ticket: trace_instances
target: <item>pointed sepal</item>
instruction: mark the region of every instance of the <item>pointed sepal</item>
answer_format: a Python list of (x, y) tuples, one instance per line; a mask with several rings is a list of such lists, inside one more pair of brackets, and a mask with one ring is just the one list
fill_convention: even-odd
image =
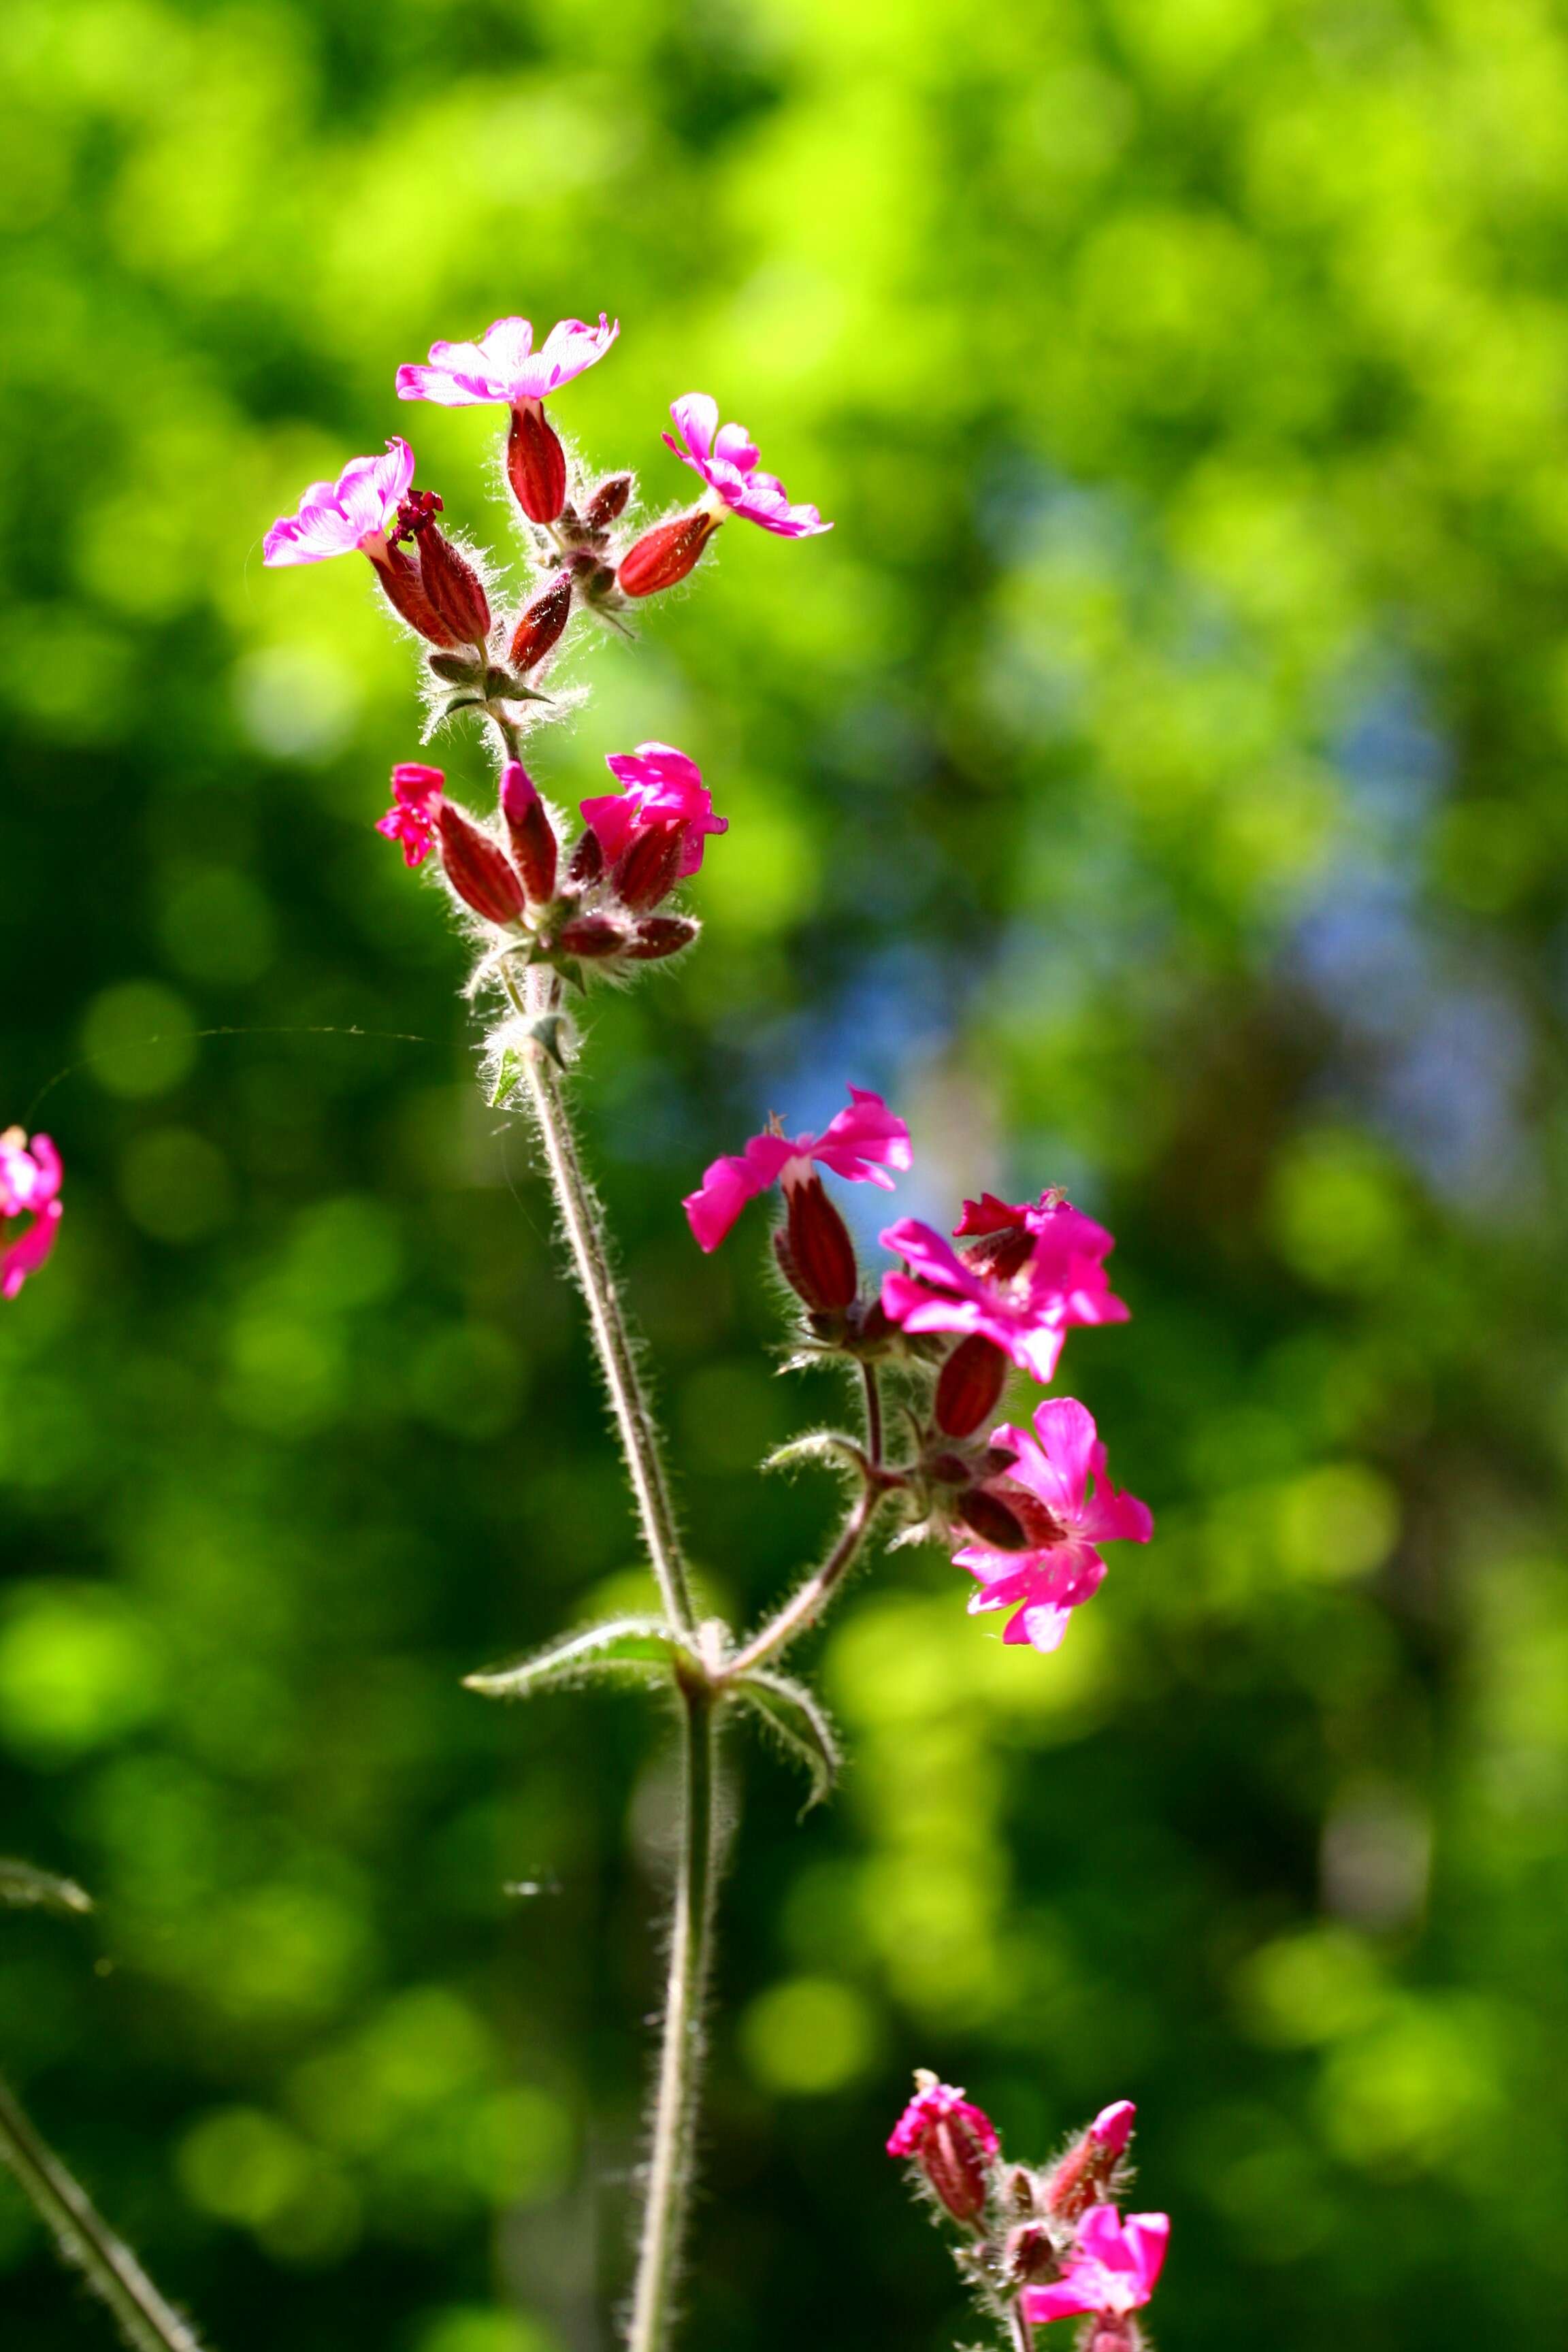
[(803, 1682), (758, 1667), (732, 1683), (733, 1696), (746, 1703), (789, 1759), (806, 1769), (811, 1788), (802, 1813), (827, 1799), (837, 1780), (843, 1761), (832, 1721), (816, 1694)]

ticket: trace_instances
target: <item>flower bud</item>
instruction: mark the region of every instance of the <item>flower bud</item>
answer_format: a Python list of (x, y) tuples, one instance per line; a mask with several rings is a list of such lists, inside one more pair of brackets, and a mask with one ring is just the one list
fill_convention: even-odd
[(1133, 2103), (1121, 2100), (1102, 2110), (1050, 2171), (1046, 2189), (1046, 2204), (1050, 2214), (1073, 2222), (1095, 2204), (1110, 2201), (1120, 2163), (1131, 2137), (1136, 2112)]
[(1006, 2279), (1013, 2285), (1043, 2284), (1061, 2276), (1062, 2265), (1055, 2241), (1047, 2226), (1037, 2220), (1027, 2220), (1016, 2226), (1006, 2236), (1004, 2255), (1004, 2267)]
[(637, 834), (613, 870), (611, 882), (625, 905), (637, 912), (650, 908), (666, 897), (679, 877), (686, 829), (680, 820), (666, 820), (650, 823)]
[(564, 452), (539, 402), (521, 403), (511, 409), (506, 459), (509, 482), (524, 515), (541, 525), (550, 525), (559, 518), (565, 504), (567, 472)]
[(820, 1179), (813, 1172), (803, 1181), (785, 1184), (786, 1216), (780, 1261), (788, 1281), (811, 1309), (821, 1314), (842, 1311), (855, 1299), (858, 1287), (858, 1268), (854, 1245), (843, 1218), (827, 1195)]
[(431, 606), (455, 641), (484, 647), (490, 626), (490, 614), (484, 587), (474, 569), (442, 533), (435, 519), (443, 502), (432, 493), (418, 493), (397, 509), (400, 531), (415, 536), (419, 549), (419, 580)]
[(633, 483), (632, 474), (625, 473), (605, 478), (596, 488), (584, 511), (584, 520), (589, 530), (604, 530), (620, 516), (627, 505)]
[(572, 580), (570, 572), (562, 572), (524, 608), (510, 642), (509, 659), (515, 669), (524, 673), (538, 664), (556, 645), (569, 621), (572, 601)]
[(520, 762), (508, 761), (502, 775), (501, 803), (513, 863), (523, 882), (528, 899), (537, 905), (548, 901), (554, 893), (559, 845), (535, 786)]
[(586, 827), (574, 845), (568, 870), (568, 879), (580, 884), (596, 882), (604, 872), (604, 856), (602, 844), (591, 827)]
[(570, 919), (556, 934), (556, 945), (565, 954), (593, 960), (602, 959), (621, 953), (626, 945), (626, 937), (619, 926), (600, 916), (584, 916)]
[(692, 570), (719, 520), (709, 509), (701, 509), (655, 526), (637, 541), (621, 562), (616, 578), (624, 594), (638, 599), (678, 584)]
[(645, 961), (659, 960), (678, 952), (691, 943), (699, 934), (700, 924), (688, 919), (653, 916), (637, 922), (631, 944), (626, 949), (629, 959)]
[(890, 2156), (913, 2158), (944, 2208), (960, 2221), (973, 2222), (983, 2214), (986, 2204), (988, 2168), (998, 2150), (997, 2135), (989, 2118), (952, 2086), (941, 2084), (928, 2070), (916, 2073), (917, 2090), (886, 2145)]
[(450, 648), (459, 641), (436, 611), (423, 585), (420, 570), (399, 548), (389, 544), (384, 557), (372, 553), (371, 562), (379, 584), (400, 616), (433, 645), (441, 649)]
[(948, 1435), (967, 1437), (991, 1414), (1000, 1395), (1006, 1376), (1007, 1361), (1001, 1349), (990, 1339), (976, 1332), (961, 1340), (944, 1363), (936, 1386), (934, 1410), (938, 1424)]
[(1065, 1540), (1066, 1528), (1036, 1496), (1014, 1482), (971, 1486), (958, 1499), (955, 1507), (958, 1515), (988, 1547), (1005, 1551), (1047, 1550)]
[(525, 896), (521, 881), (500, 846), (449, 803), (443, 803), (437, 815), (437, 829), (444, 870), (456, 894), (486, 920), (500, 925), (511, 924), (524, 909)]

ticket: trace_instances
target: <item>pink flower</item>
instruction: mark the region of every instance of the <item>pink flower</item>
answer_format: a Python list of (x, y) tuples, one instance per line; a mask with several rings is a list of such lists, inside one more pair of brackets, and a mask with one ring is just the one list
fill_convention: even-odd
[(928, 2070), (917, 2072), (917, 2089), (886, 2144), (890, 2157), (916, 2160), (941, 2202), (960, 2221), (973, 2221), (984, 2210), (986, 2198), (986, 2166), (998, 2151), (998, 2137), (989, 2118), (955, 2087), (940, 2083)]
[(344, 467), (336, 483), (320, 481), (306, 488), (295, 516), (279, 518), (265, 535), (263, 562), (273, 567), (314, 562), (357, 550), (383, 562), (387, 556), (387, 535), (412, 482), (416, 460), (408, 444), (397, 437), (389, 440), (384, 456), (356, 457)]
[(850, 1087), (851, 1108), (837, 1114), (821, 1136), (786, 1137), (776, 1125), (748, 1140), (742, 1154), (721, 1157), (707, 1168), (700, 1188), (683, 1202), (695, 1237), (704, 1252), (712, 1252), (729, 1231), (747, 1201), (781, 1181), (787, 1190), (810, 1181), (816, 1160), (849, 1181), (872, 1182), (888, 1191), (893, 1188), (886, 1168), (907, 1171), (912, 1161), (906, 1123), (889, 1112), (878, 1093)]
[(606, 865), (613, 866), (655, 827), (678, 828), (675, 878), (684, 878), (700, 870), (705, 837), (725, 834), (730, 821), (713, 814), (711, 796), (695, 762), (673, 746), (647, 740), (630, 754), (606, 755), (606, 765), (627, 790), (583, 801), (582, 813), (598, 841)]
[(1068, 1328), (1127, 1319), (1128, 1309), (1110, 1290), (1102, 1262), (1115, 1244), (1110, 1232), (1049, 1191), (1035, 1204), (1010, 1206), (986, 1193), (979, 1203), (967, 1202), (956, 1235), (974, 1237), (962, 1253), (920, 1220), (901, 1220), (879, 1235), (884, 1245), (904, 1258), (910, 1270), (885, 1276), (881, 1302), (889, 1318), (910, 1332), (948, 1332), (985, 1337), (1043, 1384), (1053, 1379)]
[(396, 391), (403, 399), (422, 399), (444, 405), (519, 404), (544, 399), (592, 366), (606, 353), (620, 330), (602, 313), (596, 329), (579, 320), (564, 320), (552, 328), (537, 352), (532, 348), (532, 326), (527, 319), (510, 317), (496, 320), (477, 342), (435, 342), (429, 350), (429, 365), (405, 364), (397, 370)]
[(708, 394), (694, 392), (671, 404), (678, 436), (666, 433), (663, 440), (717, 495), (723, 506), (778, 535), (796, 539), (831, 530), (814, 505), (790, 505), (784, 486), (775, 477), (757, 471), (758, 452), (743, 426), (731, 423), (720, 427), (717, 403)]
[(1100, 2204), (1091, 2207), (1080, 2224), (1077, 2249), (1065, 2277), (1053, 2284), (1026, 2289), (1021, 2299), (1026, 2320), (1035, 2325), (1086, 2314), (1120, 2317), (1148, 2304), (1163, 2267), (1170, 2228), (1168, 2216), (1158, 2213), (1129, 2215), (1124, 2221), (1112, 2205)]
[(954, 1555), (956, 1564), (969, 1569), (981, 1582), (971, 1612), (1014, 1608), (1004, 1640), (1050, 1653), (1061, 1643), (1071, 1610), (1091, 1598), (1107, 1572), (1097, 1545), (1115, 1538), (1147, 1542), (1152, 1532), (1152, 1516), (1142, 1501), (1111, 1486), (1105, 1477), (1106, 1454), (1089, 1412), (1074, 1399), (1043, 1401), (1033, 1415), (1035, 1434), (1006, 1424), (993, 1432), (993, 1443), (1016, 1456), (1005, 1475), (985, 1489), (1005, 1504), (1015, 1503), (1025, 1528), (1038, 1528), (1044, 1539), (1025, 1550), (1002, 1550), (983, 1543), (965, 1547)]
[(42, 1267), (54, 1247), (63, 1207), (58, 1197), (63, 1169), (57, 1150), (47, 1135), (36, 1134), (29, 1144), (24, 1129), (16, 1126), (0, 1134), (0, 1239), (4, 1239), (15, 1221), (26, 1216), (33, 1221), (0, 1251), (0, 1296), (8, 1301), (17, 1295), (26, 1278)]
[(1121, 2157), (1128, 2145), (1136, 2117), (1136, 2104), (1126, 2099), (1110, 2104), (1100, 2112), (1089, 2126), (1089, 2137), (1113, 2159)]
[(401, 842), (406, 866), (418, 867), (434, 845), (437, 820), (444, 795), (444, 772), (416, 763), (401, 763), (392, 770), (394, 804), (377, 823), (375, 829), (385, 837)]

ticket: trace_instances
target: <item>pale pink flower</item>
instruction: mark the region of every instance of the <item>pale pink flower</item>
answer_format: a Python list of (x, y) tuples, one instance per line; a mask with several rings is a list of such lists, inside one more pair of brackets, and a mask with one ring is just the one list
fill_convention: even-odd
[(758, 452), (744, 427), (734, 423), (720, 426), (718, 405), (709, 394), (692, 392), (672, 404), (671, 412), (678, 436), (663, 435), (667, 446), (700, 476), (727, 509), (781, 536), (796, 539), (831, 530), (813, 504), (790, 505), (783, 484), (775, 477), (758, 471)]
[(306, 488), (296, 516), (279, 518), (267, 533), (263, 549), (263, 562), (273, 567), (315, 562), (357, 550), (380, 562), (386, 560), (388, 534), (413, 480), (416, 460), (410, 446), (394, 436), (383, 456), (356, 457), (345, 467), (335, 483), (320, 481)]
[[(35, 1134), (30, 1143), (20, 1126), (0, 1132), (0, 1297), (9, 1301), (17, 1295), (26, 1278), (43, 1265), (53, 1249), (63, 1211), (58, 1196), (63, 1171), (58, 1153), (47, 1135)], [(14, 1223), (24, 1217), (33, 1221), (11, 1239), (5, 1240)]]
[(1095, 2204), (1082, 2219), (1074, 2256), (1064, 2278), (1051, 2284), (1026, 2289), (1021, 2299), (1025, 2317), (1032, 2326), (1083, 2314), (1120, 2318), (1149, 2303), (1164, 2261), (1170, 2228), (1169, 2217), (1162, 2213), (1133, 2214), (1123, 2220), (1112, 2205)]
[(962, 1253), (921, 1220), (902, 1220), (882, 1233), (880, 1242), (905, 1260), (908, 1269), (884, 1277), (881, 1305), (890, 1319), (910, 1333), (946, 1332), (986, 1337), (1044, 1385), (1053, 1379), (1068, 1328), (1126, 1319), (1129, 1309), (1110, 1290), (1102, 1262), (1115, 1244), (1110, 1232), (1051, 1192), (1036, 1203), (1012, 1206), (985, 1194), (980, 1202), (967, 1202), (956, 1235), (972, 1238)]
[(392, 770), (394, 804), (375, 824), (379, 834), (402, 845), (405, 866), (417, 868), (435, 845), (436, 823), (444, 795), (444, 772), (416, 763), (400, 763)]
[(887, 1191), (893, 1188), (887, 1168), (904, 1171), (912, 1165), (909, 1132), (904, 1122), (889, 1111), (880, 1095), (850, 1086), (851, 1108), (839, 1112), (822, 1134), (788, 1138), (775, 1126), (748, 1140), (742, 1154), (723, 1156), (709, 1165), (700, 1189), (683, 1202), (693, 1234), (704, 1252), (712, 1252), (729, 1231), (746, 1202), (780, 1181), (787, 1188), (808, 1181), (817, 1160), (848, 1181), (871, 1182)]
[(701, 866), (705, 837), (727, 833), (729, 820), (713, 814), (711, 795), (695, 761), (676, 748), (655, 740), (640, 743), (633, 753), (606, 756), (606, 765), (626, 789), (620, 793), (591, 798), (581, 803), (583, 815), (598, 840), (606, 866), (614, 866), (638, 838), (656, 826), (669, 824), (679, 827), (680, 841), (676, 870), (678, 879), (691, 876)]
[(619, 332), (619, 321), (611, 324), (602, 312), (596, 328), (575, 319), (556, 323), (536, 352), (531, 321), (519, 316), (498, 320), (478, 341), (433, 343), (427, 365), (404, 364), (397, 370), (396, 389), (400, 398), (426, 400), (442, 405), (501, 404), (515, 406), (540, 400), (560, 389), (604, 357)]
[(1004, 1640), (1049, 1653), (1060, 1645), (1072, 1609), (1091, 1599), (1107, 1572), (1097, 1546), (1110, 1539), (1150, 1540), (1153, 1517), (1143, 1502), (1111, 1486), (1106, 1477), (1106, 1454), (1090, 1412), (1074, 1399), (1043, 1401), (1033, 1415), (1034, 1433), (1006, 1424), (994, 1431), (991, 1442), (1016, 1457), (1004, 1476), (987, 1489), (1005, 1504), (1020, 1489), (1018, 1516), (1026, 1526), (1043, 1517), (1052, 1530), (1046, 1540), (1026, 1550), (1002, 1550), (982, 1543), (968, 1545), (954, 1555), (955, 1563), (971, 1570), (980, 1582), (971, 1612), (1013, 1609)]

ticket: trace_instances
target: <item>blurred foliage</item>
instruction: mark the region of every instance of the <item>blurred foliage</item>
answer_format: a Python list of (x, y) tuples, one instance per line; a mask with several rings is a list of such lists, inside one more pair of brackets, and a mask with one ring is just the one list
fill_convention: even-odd
[[(397, 407), (394, 366), (502, 312), (621, 314), (620, 344), (555, 410), (595, 461), (637, 463), (656, 508), (684, 481), (656, 438), (670, 396), (710, 385), (837, 531), (798, 549), (738, 528), (644, 636), (584, 660), (594, 703), (538, 752), (546, 790), (584, 791), (606, 750), (660, 734), (695, 752), (734, 824), (700, 881), (700, 954), (595, 1020), (585, 1109), (680, 1454), (687, 1513), (712, 1592), (753, 1613), (826, 1523), (816, 1481), (760, 1489), (752, 1465), (824, 1400), (773, 1377), (761, 1219), (700, 1264), (677, 1197), (771, 1105), (807, 1123), (853, 1078), (893, 1092), (917, 1130), (913, 1207), (1058, 1181), (1115, 1224), (1131, 1328), (1075, 1337), (1065, 1366), (1160, 1525), (1048, 1660), (1002, 1652), (940, 1556), (899, 1554), (856, 1590), (822, 1648), (854, 1759), (841, 1801), (796, 1831), (794, 1781), (749, 1747), (722, 1960), (692, 2343), (951, 2344), (963, 2313), (879, 2145), (916, 2061), (968, 2084), (1026, 2154), (1112, 2096), (1142, 2104), (1142, 2199), (1173, 2213), (1162, 2345), (1448, 2348), (1558, 2338), (1568, 2315), (1568, 1564), (1563, 1549), (1568, 593), (1568, 30), (1549, 0), (10, 0), (0, 18), (5, 87), (0, 1114), (51, 1129), (70, 1171), (58, 1260), (0, 1318), (0, 1844), (90, 1889), (94, 1919), (0, 1922), (0, 2061), (161, 2279), (228, 2351), (591, 2352), (624, 2281), (667, 1787), (660, 1727), (632, 1696), (487, 1708), (458, 1677), (644, 1588), (586, 1352), (522, 1129), (479, 1106), (458, 943), (369, 824), (416, 729), (405, 655), (357, 564), (264, 575), (259, 535), (307, 480), (405, 428), (459, 523), (495, 535), (489, 418)], [(0, 2184), (7, 2352), (73, 2352), (106, 2338)]]

